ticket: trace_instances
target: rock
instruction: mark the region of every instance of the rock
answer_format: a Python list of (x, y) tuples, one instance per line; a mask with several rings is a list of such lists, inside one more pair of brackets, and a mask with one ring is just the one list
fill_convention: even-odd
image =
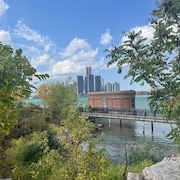
[(155, 164), (149, 167), (147, 167), (143, 170), (141, 174), (129, 173), (128, 174), (127, 180), (180, 180), (180, 157), (170, 157), (168, 158), (164, 158), (162, 161)]
[(130, 180), (142, 180), (142, 175), (140, 174), (138, 174), (130, 172), (129, 171), (127, 179)]
[(98, 130), (102, 130), (104, 127), (104, 125), (100, 123), (95, 123), (95, 129)]

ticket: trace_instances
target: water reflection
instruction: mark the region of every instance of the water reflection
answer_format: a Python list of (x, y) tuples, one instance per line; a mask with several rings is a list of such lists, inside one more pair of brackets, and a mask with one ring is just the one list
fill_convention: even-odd
[[(125, 156), (125, 145), (126, 145), (128, 149), (129, 149), (135, 146), (143, 147), (150, 146), (152, 153), (156, 154), (158, 157), (158, 154), (162, 156), (162, 158), (165, 156), (172, 156), (170, 155), (175, 154), (179, 151), (178, 150), (177, 146), (173, 143), (174, 142), (165, 136), (170, 132), (171, 128), (170, 124), (166, 123), (153, 123), (153, 131), (152, 133), (151, 123), (149, 122), (144, 122), (144, 126), (145, 130), (143, 134), (142, 126), (142, 122), (138, 121), (122, 120), (122, 128), (120, 128), (120, 120), (116, 119), (112, 119), (111, 121), (112, 123), (110, 128), (108, 119), (104, 118), (96, 118), (96, 123), (101, 123), (105, 126), (104, 127), (103, 131), (105, 135), (102, 144), (105, 147), (107, 156), (116, 163), (122, 162), (124, 160)], [(97, 135), (101, 133), (102, 132), (97, 132)]]

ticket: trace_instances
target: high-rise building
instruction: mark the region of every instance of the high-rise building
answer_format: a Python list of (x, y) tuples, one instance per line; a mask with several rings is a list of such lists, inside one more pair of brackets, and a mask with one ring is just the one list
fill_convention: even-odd
[(86, 95), (88, 91), (87, 86), (87, 77), (85, 77), (85, 81), (84, 86), (85, 93)]
[(83, 76), (79, 76), (78, 74), (77, 79), (77, 91), (78, 95), (84, 94), (88, 94), (89, 92), (100, 91), (105, 90), (104, 82), (105, 81), (101, 80), (101, 76), (100, 75), (94, 76), (92, 73), (92, 68), (88, 66), (87, 68), (86, 66), (86, 75), (83, 79)]
[(87, 76), (92, 74), (92, 68), (90, 67), (86, 67), (86, 77), (89, 77)]
[(106, 86), (106, 91), (108, 91), (108, 92), (113, 90), (112, 85), (111, 83), (107, 83)]
[(113, 84), (113, 91), (120, 91), (120, 84), (116, 82)]
[(101, 87), (102, 86), (101, 81), (101, 76), (95, 76), (95, 92), (101, 91), (102, 90)]
[(101, 80), (101, 91), (105, 91), (105, 83), (103, 77)]
[(89, 75), (89, 81), (88, 88), (89, 86), (88, 92), (94, 92), (94, 75), (90, 74), (92, 75)]
[(78, 95), (80, 95), (84, 93), (84, 83), (83, 76), (77, 76), (77, 91)]
[[(94, 75), (93, 78), (93, 86), (92, 83), (92, 77), (89, 75), (92, 75), (92, 71), (91, 67), (86, 67), (86, 74), (85, 87), (85, 91), (86, 93), (91, 92), (92, 92), (95, 90), (93, 88), (93, 91), (92, 90), (92, 85), (93, 87), (94, 88)], [(91, 81), (90, 83), (90, 79), (91, 77)], [(91, 89), (91, 91), (89, 90)], [(91, 85), (91, 88), (90, 87)]]

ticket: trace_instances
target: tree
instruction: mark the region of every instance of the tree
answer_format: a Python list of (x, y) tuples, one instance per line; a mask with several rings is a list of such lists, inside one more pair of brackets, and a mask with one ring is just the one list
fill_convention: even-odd
[(65, 83), (55, 82), (57, 83), (47, 84), (43, 84), (38, 88), (37, 92), (38, 96), (44, 100), (50, 115), (51, 117), (49, 118), (54, 120), (52, 121), (55, 122), (59, 124), (68, 114), (71, 107), (72, 106), (74, 106), (77, 100), (76, 90), (74, 86), (74, 85), (67, 83), (69, 82)]
[(39, 74), (37, 73), (35, 68), (31, 66), (28, 60), (22, 53), (23, 53), (21, 49), (14, 51), (12, 47), (7, 45), (2, 45), (4, 44), (0, 43), (0, 134), (8, 134), (11, 128), (15, 125), (17, 118), (17, 111), (15, 101), (21, 98), (25, 98), (29, 97), (32, 91), (32, 88), (36, 88), (31, 84), (32, 79), (34, 78), (38, 78), (39, 80), (43, 80), (50, 76), (46, 75), (48, 74)]
[[(165, 117), (169, 120), (176, 120), (178, 123), (180, 119), (180, 0), (164, 0), (157, 4), (157, 9), (152, 12), (151, 25), (155, 30), (153, 39), (147, 43), (147, 38), (143, 37), (141, 32), (132, 31), (126, 34), (125, 33), (126, 39), (119, 46), (114, 48), (111, 50), (104, 50), (108, 53), (107, 58), (111, 58), (107, 65), (109, 66), (117, 62), (118, 69), (118, 73), (121, 73), (124, 65), (129, 65), (129, 69), (127, 73), (124, 78), (131, 78), (131, 83), (136, 82), (140, 82), (142, 86), (146, 82), (153, 89), (151, 93), (150, 101), (150, 105), (151, 109), (155, 112), (159, 112)], [(173, 136), (177, 138), (180, 133), (179, 125), (174, 132)]]

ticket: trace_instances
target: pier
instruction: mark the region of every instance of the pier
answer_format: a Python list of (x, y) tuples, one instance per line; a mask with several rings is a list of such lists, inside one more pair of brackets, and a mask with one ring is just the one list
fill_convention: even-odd
[(144, 133), (144, 122), (151, 122), (151, 131), (153, 132), (154, 127), (153, 126), (153, 122), (162, 123), (169, 123), (176, 124), (176, 121), (167, 121), (165, 118), (158, 114), (153, 113), (149, 110), (136, 110), (138, 109), (130, 110), (118, 110), (103, 108), (95, 108), (90, 111), (92, 112), (83, 112), (81, 113), (91, 118), (93, 118), (93, 119), (95, 123), (95, 118), (105, 118), (109, 119), (109, 127), (111, 127), (112, 119), (119, 119), (120, 123), (120, 127), (122, 128), (123, 124), (122, 125), (122, 120), (127, 120), (142, 121), (142, 128)]

